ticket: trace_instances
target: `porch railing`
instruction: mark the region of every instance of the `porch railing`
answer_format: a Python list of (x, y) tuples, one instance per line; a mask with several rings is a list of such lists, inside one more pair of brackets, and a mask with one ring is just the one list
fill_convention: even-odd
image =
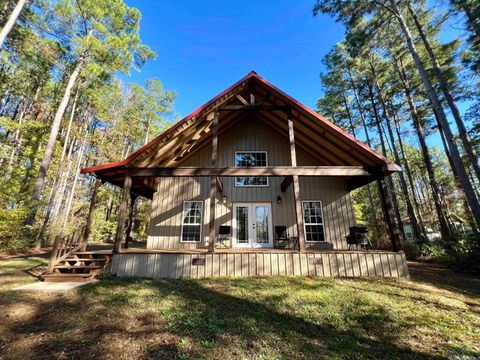
[(88, 242), (83, 241), (86, 228), (86, 225), (84, 225), (67, 235), (57, 235), (55, 239), (49, 263), (47, 267), (46, 273), (48, 274), (52, 273), (56, 264), (63, 260), (67, 258), (73, 253), (87, 247)]

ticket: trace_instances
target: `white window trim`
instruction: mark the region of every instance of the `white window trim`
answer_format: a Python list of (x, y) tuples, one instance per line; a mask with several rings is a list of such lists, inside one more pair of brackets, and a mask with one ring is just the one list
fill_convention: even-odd
[[(320, 200), (303, 200), (302, 203), (302, 212), (304, 232), (305, 238), (305, 242), (312, 243), (322, 243), (327, 242), (327, 235), (325, 229), (325, 220), (323, 210), (323, 202)], [(324, 236), (324, 240), (307, 240), (306, 232), (306, 228), (307, 224), (305, 220), (304, 207), (304, 203), (308, 203), (309, 202), (319, 202), (320, 204), (321, 215), (322, 219), (322, 223), (308, 223), (308, 225), (322, 225), (323, 227), (324, 233), (323, 231)]]
[[(180, 242), (183, 243), (202, 243), (203, 239), (203, 222), (204, 201), (200, 200), (186, 200), (182, 202), (184, 203), (183, 204), (181, 216), (181, 225)], [(200, 214), (201, 212), (200, 225), (199, 223), (200, 229), (200, 237), (199, 241), (187, 240), (183, 240), (183, 231), (184, 225), (192, 225), (192, 224), (184, 224), (184, 220), (185, 204), (187, 203), (191, 203), (194, 202), (201, 203), (201, 209)], [(198, 224), (194, 224), (193, 225), (197, 225)]]
[[(238, 176), (234, 178), (234, 186), (237, 188), (255, 188), (259, 187), (262, 188), (269, 187), (269, 177), (267, 177), (266, 176), (267, 182), (266, 185), (237, 185), (237, 178), (248, 177), (250, 177), (248, 176)], [(263, 150), (243, 150), (241, 151), (235, 151), (235, 156), (234, 161), (235, 163), (235, 167), (240, 167), (236, 165), (236, 160), (237, 154), (242, 153), (265, 153), (266, 165), (267, 167), (269, 162), (268, 159), (268, 152)], [(265, 176), (249, 176), (251, 177), (265, 177)], [(243, 168), (249, 168), (247, 167), (241, 167)]]

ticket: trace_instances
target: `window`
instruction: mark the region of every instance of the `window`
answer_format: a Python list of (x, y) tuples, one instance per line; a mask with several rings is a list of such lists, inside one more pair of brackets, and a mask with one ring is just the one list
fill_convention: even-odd
[(412, 240), (414, 239), (413, 230), (412, 226), (410, 225), (404, 225), (404, 230), (405, 236), (407, 240)]
[[(264, 167), (268, 166), (267, 159), (267, 152), (263, 151), (252, 151), (248, 152), (235, 152), (235, 167)], [(268, 186), (268, 177), (235, 177), (235, 186), (239, 187), (260, 186), (264, 187)]]
[(182, 223), (182, 228), (181, 241), (185, 242), (190, 241), (199, 242), (201, 238), (202, 222), (202, 209), (203, 201), (185, 201), (184, 203)]
[(322, 209), (322, 205), (321, 201), (302, 201), (305, 231), (305, 240), (313, 242), (318, 241), (325, 241), (324, 226)]

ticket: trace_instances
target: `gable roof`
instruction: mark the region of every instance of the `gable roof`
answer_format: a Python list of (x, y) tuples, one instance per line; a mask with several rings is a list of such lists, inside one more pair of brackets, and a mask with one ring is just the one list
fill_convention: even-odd
[[(361, 165), (371, 168), (382, 168), (384, 173), (389, 173), (402, 170), (398, 166), (346, 132), (321, 115), (310, 109), (281, 90), (253, 71), (244, 77), (198, 108), (122, 161), (90, 167), (82, 169), (81, 173), (91, 173), (117, 185), (122, 186), (124, 182), (114, 178), (115, 173), (120, 180), (127, 168), (142, 166), (174, 166), (183, 160), (183, 156), (196, 151), (208, 136), (213, 111), (223, 105), (239, 103), (239, 96), (253, 93), (262, 98), (263, 103), (271, 105), (286, 105), (291, 109), (295, 130), (296, 142), (308, 149), (312, 155), (326, 162), (322, 165)], [(256, 114), (260, 119), (284, 133), (288, 134), (287, 123), (278, 116), (269, 111), (269, 114)], [(220, 117), (220, 123), (228, 124), (239, 120), (245, 112), (235, 111), (235, 116), (225, 115), (225, 119)]]

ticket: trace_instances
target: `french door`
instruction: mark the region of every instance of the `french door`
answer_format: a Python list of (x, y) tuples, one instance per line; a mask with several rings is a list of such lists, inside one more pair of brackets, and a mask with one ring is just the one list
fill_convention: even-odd
[(262, 247), (273, 247), (272, 215), (271, 208), (271, 204), (267, 203), (233, 203), (233, 247), (255, 248)]

